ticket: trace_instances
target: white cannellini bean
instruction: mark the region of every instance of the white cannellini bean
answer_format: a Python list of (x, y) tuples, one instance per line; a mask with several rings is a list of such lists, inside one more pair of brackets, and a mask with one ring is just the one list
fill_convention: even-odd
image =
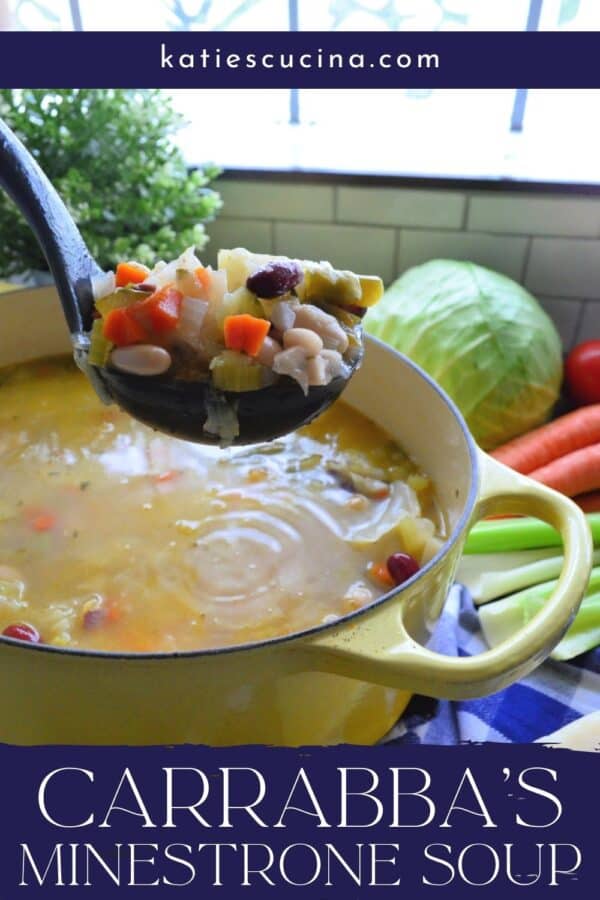
[(259, 352), (256, 357), (257, 362), (269, 368), (272, 368), (275, 356), (283, 350), (280, 344), (270, 336), (266, 336)]
[(294, 347), (301, 347), (309, 358), (318, 356), (323, 348), (323, 342), (318, 334), (311, 330), (306, 328), (298, 328), (294, 327), (286, 331), (283, 336), (284, 347), (287, 349)]
[(135, 375), (152, 376), (161, 374), (167, 371), (171, 364), (171, 357), (168, 351), (160, 346), (139, 344), (127, 347), (116, 348), (112, 352), (110, 358), (111, 365), (120, 370)]
[(310, 304), (301, 304), (296, 311), (294, 326), (298, 328), (307, 328), (319, 334), (325, 348), (335, 350), (344, 353), (348, 346), (348, 336), (335, 317), (317, 307)]

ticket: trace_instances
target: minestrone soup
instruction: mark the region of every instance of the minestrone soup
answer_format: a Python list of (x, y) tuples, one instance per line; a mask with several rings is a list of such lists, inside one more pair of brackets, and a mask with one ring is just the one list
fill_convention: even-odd
[(65, 647), (120, 652), (167, 652), (219, 647), (263, 640), (335, 620), (367, 604), (414, 574), (437, 550), (445, 534), (430, 481), (388, 436), (362, 415), (340, 401), (310, 426), (268, 445), (221, 451), (157, 434), (114, 407), (102, 407), (88, 383), (69, 359), (53, 358), (0, 370), (0, 630), (8, 637)]

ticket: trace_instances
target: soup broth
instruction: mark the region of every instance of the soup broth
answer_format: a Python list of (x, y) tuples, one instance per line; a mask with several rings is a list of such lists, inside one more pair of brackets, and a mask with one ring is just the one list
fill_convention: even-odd
[(120, 652), (173, 652), (242, 644), (302, 630), (345, 615), (386, 593), (393, 583), (384, 562), (391, 553), (410, 552), (421, 565), (436, 552), (445, 533), (429, 479), (380, 428), (341, 401), (303, 430), (266, 446), (220, 450), (187, 443), (155, 433), (114, 407), (102, 407), (86, 380), (68, 359), (46, 359), (0, 371), (0, 630), (16, 623), (30, 623), (48, 645)]

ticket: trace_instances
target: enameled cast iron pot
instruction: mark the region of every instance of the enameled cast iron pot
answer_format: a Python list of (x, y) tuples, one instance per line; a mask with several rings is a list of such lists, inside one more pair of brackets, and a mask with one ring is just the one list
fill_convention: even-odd
[[(0, 640), (0, 741), (27, 744), (62, 743), (270, 743), (289, 744), (373, 743), (391, 727), (414, 692), (441, 698), (467, 698), (494, 692), (527, 674), (548, 655), (564, 633), (583, 596), (591, 567), (591, 540), (584, 515), (568, 499), (496, 463), (477, 448), (456, 408), (423, 372), (405, 358), (375, 340), (368, 339), (364, 364), (345, 394), (346, 400), (389, 432), (432, 475), (451, 535), (437, 556), (411, 580), (368, 607), (330, 625), (248, 646), (178, 654), (106, 654), (23, 644), (4, 638)], [(536, 515), (560, 529), (565, 547), (565, 562), (556, 590), (542, 610), (514, 637), (494, 649), (471, 658), (446, 658), (423, 647), (440, 614), (470, 526), (483, 515), (509, 513)], [(71, 350), (55, 291), (50, 288), (1, 295), (0, 365)], [(68, 559), (56, 560), (56, 565), (68, 565)]]

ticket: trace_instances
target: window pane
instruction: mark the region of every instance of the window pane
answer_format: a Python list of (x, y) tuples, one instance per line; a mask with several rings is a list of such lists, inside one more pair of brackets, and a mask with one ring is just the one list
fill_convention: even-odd
[(225, 30), (284, 30), (288, 28), (287, 0), (152, 0), (143, 4), (135, 0), (79, 0), (84, 28), (91, 30)]
[(593, 183), (599, 181), (600, 137), (600, 90), (530, 90), (524, 123), (523, 139), (519, 156), (521, 170), (525, 177), (552, 180), (558, 175), (559, 179)]
[(73, 24), (69, 0), (0, 0), (0, 27), (4, 30), (34, 30), (38, 31), (55, 30), (72, 30)]
[(486, 30), (523, 30), (526, 24), (529, 0), (441, 0), (360, 0), (329, 0), (317, 4), (312, 0), (299, 0), (300, 27), (304, 29), (365, 31), (370, 30)]
[(166, 92), (172, 96), (175, 108), (182, 113), (188, 124), (179, 134), (179, 141), (187, 159), (193, 162), (213, 161), (222, 166), (263, 168), (273, 164), (273, 157), (277, 157), (277, 166), (281, 166), (282, 156), (286, 156), (286, 135), (290, 130), (287, 126), (289, 114), (289, 92), (285, 90), (274, 90), (252, 91), (180, 89)]
[(375, 172), (474, 175), (495, 175), (503, 165), (502, 157), (508, 136), (508, 126), (514, 94), (511, 90), (485, 91), (470, 90), (456, 91), (447, 90), (426, 92), (426, 100), (421, 99), (419, 91), (301, 91), (301, 117), (306, 124), (305, 139), (312, 148), (313, 165), (320, 159), (323, 168)]

